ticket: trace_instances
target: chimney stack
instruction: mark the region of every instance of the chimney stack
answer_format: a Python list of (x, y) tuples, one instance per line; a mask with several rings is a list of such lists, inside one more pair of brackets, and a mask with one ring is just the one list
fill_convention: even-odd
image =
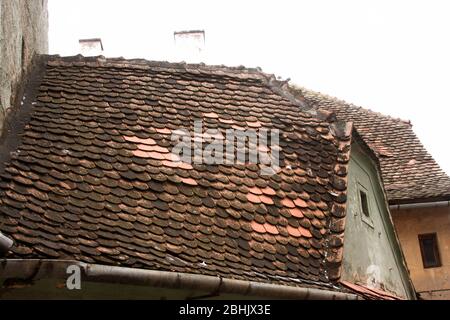
[(102, 42), (100, 38), (94, 38), (90, 39), (81, 39), (79, 40), (80, 48), (80, 53), (85, 56), (95, 56), (102, 55), (103, 51), (103, 47)]
[(205, 30), (190, 30), (188, 31), (180, 31), (174, 32), (174, 36), (176, 51), (176, 55), (177, 59), (186, 61), (187, 62), (202, 62), (205, 45)]

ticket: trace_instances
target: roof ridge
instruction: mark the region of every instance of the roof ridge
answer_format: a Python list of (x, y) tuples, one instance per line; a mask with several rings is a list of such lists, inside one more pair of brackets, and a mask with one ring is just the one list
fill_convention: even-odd
[(135, 67), (139, 68), (143, 67), (168, 68), (180, 69), (188, 72), (196, 69), (200, 71), (215, 73), (216, 75), (220, 75), (239, 78), (240, 79), (248, 77), (250, 79), (259, 79), (272, 91), (276, 94), (286, 99), (294, 105), (300, 107), (302, 111), (320, 120), (331, 122), (337, 122), (335, 112), (322, 109), (318, 110), (309, 106), (304, 100), (292, 94), (289, 89), (289, 85), (290, 77), (282, 81), (282, 77), (272, 74), (263, 72), (260, 67), (250, 68), (243, 66), (210, 65), (203, 63), (195, 63), (177, 62), (161, 61), (142, 59), (127, 59), (123, 57), (116, 57), (108, 58), (102, 55), (87, 57), (79, 54), (72, 56), (48, 55), (44, 55), (49, 63), (55, 63), (75, 63), (79, 62), (97, 64), (112, 64), (116, 67), (124, 66), (125, 67)]
[(197, 69), (201, 71), (212, 71), (223, 72), (230, 76), (236, 75), (241, 77), (246, 75), (253, 76), (259, 76), (262, 78), (269, 79), (276, 76), (273, 74), (264, 73), (260, 67), (246, 67), (242, 65), (236, 66), (227, 66), (223, 64), (219, 65), (210, 65), (202, 62), (200, 63), (188, 63), (184, 61), (177, 62), (165, 61), (151, 60), (140, 58), (129, 59), (122, 57), (106, 57), (102, 55), (94, 56), (84, 56), (79, 54), (71, 56), (49, 55), (44, 55), (49, 62), (60, 62), (75, 63), (79, 62), (105, 64), (114, 64), (119, 68), (121, 64), (125, 67), (134, 67), (141, 68), (146, 66), (149, 67), (156, 67), (180, 69), (181, 70), (190, 71), (190, 69)]
[[(266, 78), (267, 84), (274, 93), (283, 97), (293, 104), (303, 109), (300, 110), (311, 115), (319, 119), (331, 122), (336, 122), (337, 120), (334, 112), (326, 110), (320, 109), (318, 110), (308, 105), (304, 100), (300, 99), (291, 93), (289, 89), (289, 85), (290, 77), (285, 80), (281, 80), (280, 77), (276, 77), (273, 73), (272, 75), (264, 74), (269, 77)], [(346, 121), (341, 121), (344, 123)]]
[(323, 98), (336, 102), (345, 104), (350, 107), (369, 113), (385, 118), (407, 124), (412, 127), (413, 125), (411, 121), (409, 120), (403, 119), (399, 117), (396, 117), (366, 108), (344, 100), (328, 94), (313, 90), (309, 89), (305, 87), (293, 84), (291, 86), (295, 90), (300, 90), (303, 94), (304, 90), (314, 95), (319, 95)]
[(336, 112), (319, 108), (319, 109), (311, 107), (304, 99), (291, 93), (289, 82), (292, 79), (288, 78), (282, 80), (280, 76), (276, 77), (273, 73), (271, 75), (263, 73), (266, 77), (267, 84), (272, 91), (284, 98), (294, 105), (300, 108), (300, 111), (309, 114), (309, 115), (322, 121), (328, 122), (335, 130), (336, 137), (340, 139), (346, 139), (352, 134), (353, 122), (340, 119), (337, 118)]

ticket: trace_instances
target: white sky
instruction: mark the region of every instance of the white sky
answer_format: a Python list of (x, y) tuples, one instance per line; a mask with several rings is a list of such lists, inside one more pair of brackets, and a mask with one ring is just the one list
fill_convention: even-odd
[(109, 57), (144, 58), (152, 60), (176, 61), (173, 31), (200, 29), (206, 32), (206, 45), (203, 62), (210, 64), (241, 65), (248, 67), (260, 67), (266, 72), (275, 74), (307, 88), (329, 94), (373, 110), (412, 121), (415, 132), (443, 169), (450, 173), (450, 97), (450, 1), (426, 0), (419, 1), (407, 0), (367, 0), (251, 1), (247, 0), (183, 1), (49, 0), (50, 30), (50, 54), (73, 55), (79, 53), (78, 39), (101, 37), (105, 50), (104, 55)]

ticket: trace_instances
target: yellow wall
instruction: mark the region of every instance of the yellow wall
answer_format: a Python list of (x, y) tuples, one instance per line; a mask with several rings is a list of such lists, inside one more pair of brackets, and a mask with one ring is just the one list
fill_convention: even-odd
[[(392, 215), (394, 222), (407, 262), (414, 285), (417, 292), (421, 293), (421, 297), (428, 299), (450, 299), (450, 207), (445, 207), (423, 208), (395, 210), (391, 210)], [(425, 234), (427, 233), (436, 233), (442, 266), (437, 268), (429, 268), (425, 269), (423, 266), (418, 238), (418, 234)]]

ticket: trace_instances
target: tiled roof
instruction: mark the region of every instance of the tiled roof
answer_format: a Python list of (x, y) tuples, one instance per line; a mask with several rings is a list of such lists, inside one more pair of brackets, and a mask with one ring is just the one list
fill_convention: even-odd
[(450, 199), (450, 179), (426, 150), (412, 129), (412, 125), (408, 122), (365, 109), (335, 98), (316, 92), (302, 88), (291, 87), (291, 92), (310, 106), (316, 108), (320, 108), (334, 112), (339, 120), (352, 121), (358, 132), (377, 156), (381, 165), (382, 175), (390, 204)]
[(359, 293), (364, 299), (369, 300), (404, 300), (404, 299), (392, 294), (380, 289), (372, 288), (368, 286), (365, 284), (358, 284), (352, 283), (345, 281), (341, 281), (341, 284), (350, 289), (354, 292)]
[[(70, 259), (93, 263), (214, 275), (239, 279), (328, 287), (336, 286), (341, 266), (351, 126), (333, 120), (329, 113), (303, 110), (301, 103), (288, 94), (274, 77), (255, 70), (102, 58), (77, 58), (44, 57), (42, 69), (28, 91), (35, 95), (26, 98), (22, 109), (30, 111), (20, 117), (24, 126), (14, 122), (3, 146), (11, 151), (0, 176), (0, 230), (14, 239), (16, 243), (8, 257)], [(180, 128), (192, 128), (194, 119), (202, 119), (205, 128), (261, 128), (280, 129), (280, 173), (270, 176), (260, 175), (258, 165), (250, 163), (215, 165), (175, 163), (170, 156), (172, 145), (170, 134)]]

